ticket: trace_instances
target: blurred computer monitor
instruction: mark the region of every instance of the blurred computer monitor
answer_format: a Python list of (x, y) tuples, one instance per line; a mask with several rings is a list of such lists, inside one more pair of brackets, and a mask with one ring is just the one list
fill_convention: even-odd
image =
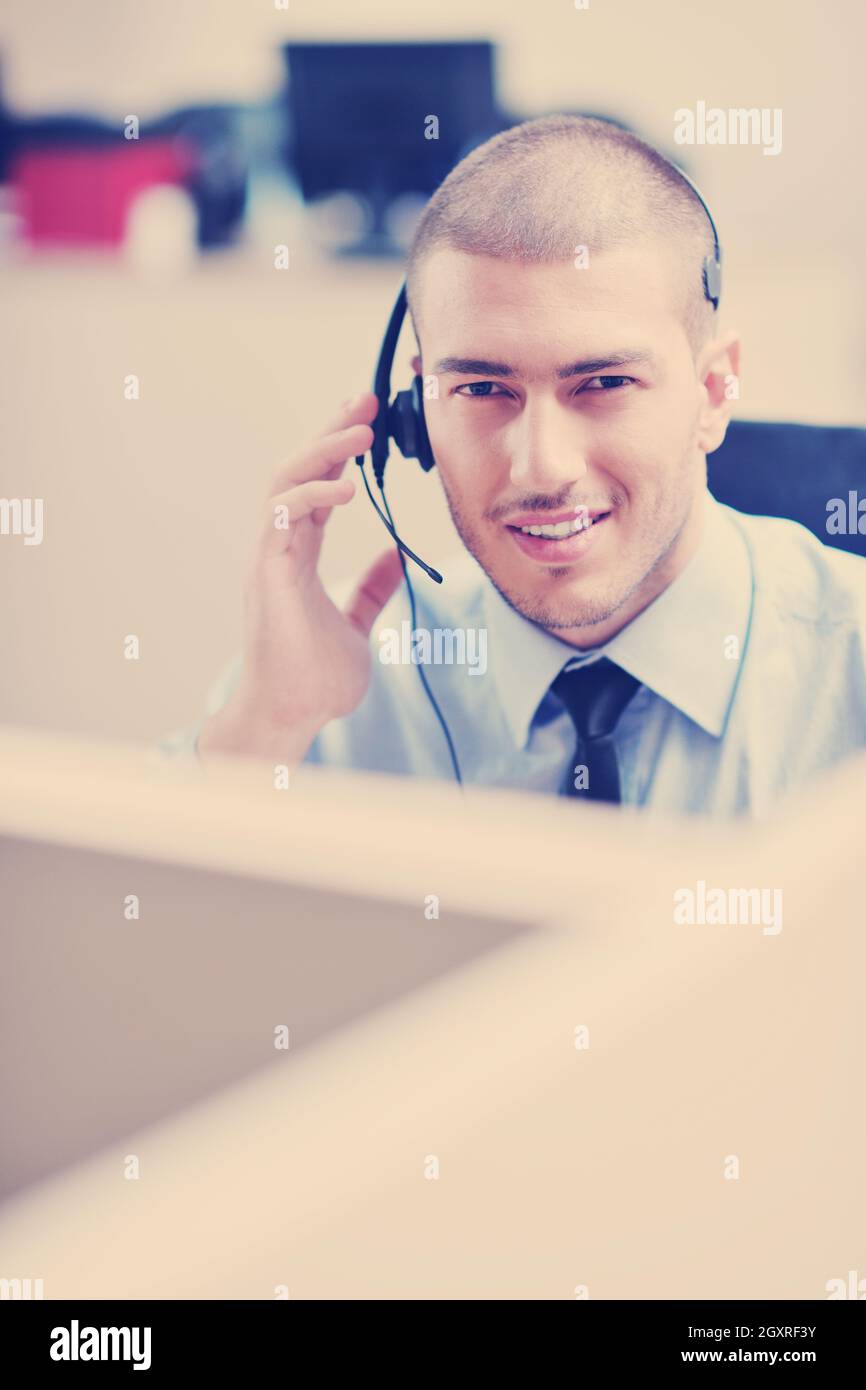
[(366, 201), (370, 224), (352, 248), (367, 254), (392, 252), (397, 249), (388, 229), (387, 210), (399, 196), (415, 194), (426, 199), (463, 155), (508, 123), (497, 111), (494, 98), (494, 54), (490, 42), (456, 43), (292, 43), (285, 50), (289, 78), (288, 99), (291, 130), (289, 158), (304, 197), (309, 202), (344, 191)]

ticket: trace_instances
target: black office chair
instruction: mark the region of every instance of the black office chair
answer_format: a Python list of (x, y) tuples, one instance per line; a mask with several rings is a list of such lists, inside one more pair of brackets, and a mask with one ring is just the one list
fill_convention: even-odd
[[(866, 557), (866, 534), (834, 534), (827, 531), (828, 503), (838, 497), (848, 505), (849, 491), (866, 498), (866, 428), (830, 427), (768, 422), (732, 421), (723, 446), (707, 459), (710, 491), (720, 501), (749, 514), (778, 516), (798, 521), (814, 533), (823, 543)], [(857, 526), (857, 503), (855, 499), (853, 522), (849, 516), (849, 525)]]

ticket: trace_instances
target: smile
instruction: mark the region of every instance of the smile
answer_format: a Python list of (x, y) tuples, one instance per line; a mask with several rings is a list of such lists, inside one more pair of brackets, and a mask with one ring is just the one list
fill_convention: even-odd
[(579, 560), (592, 546), (599, 531), (611, 516), (610, 512), (600, 512), (594, 515), (585, 511), (580, 514), (549, 523), (526, 521), (521, 524), (508, 524), (506, 529), (520, 550), (526, 555), (542, 563), (560, 564)]
[(587, 514), (555, 524), (529, 525), (517, 527), (523, 534), (538, 535), (554, 539), (559, 539), (576, 534), (583, 530), (588, 529), (594, 522)]

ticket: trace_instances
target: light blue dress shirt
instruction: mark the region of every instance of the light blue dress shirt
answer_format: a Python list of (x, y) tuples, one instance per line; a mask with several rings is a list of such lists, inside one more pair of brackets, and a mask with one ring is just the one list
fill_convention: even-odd
[[(431, 778), (453, 778), (447, 743), (422, 686), (414, 656), (431, 657), (423, 666), (455, 743), (464, 783), (557, 793), (574, 762), (576, 736), (570, 717), (548, 688), (562, 669), (606, 655), (642, 682), (615, 730), (623, 803), (664, 812), (764, 816), (783, 793), (808, 786), (816, 773), (866, 745), (866, 560), (824, 546), (803, 527), (785, 520), (747, 516), (718, 503), (706, 493), (703, 534), (693, 559), (663, 593), (608, 643), (582, 653), (512, 610), (466, 551), (439, 565), (446, 579), (441, 587), (414, 573), (418, 626), (431, 636), (413, 641), (405, 584), (381, 613), (371, 636), (373, 668), (369, 691), (354, 714), (325, 726), (308, 752), (306, 762)], [(205, 710), (210, 714), (227, 700), (239, 673), (238, 659), (214, 686)], [(163, 742), (166, 751), (194, 751), (199, 726)]]

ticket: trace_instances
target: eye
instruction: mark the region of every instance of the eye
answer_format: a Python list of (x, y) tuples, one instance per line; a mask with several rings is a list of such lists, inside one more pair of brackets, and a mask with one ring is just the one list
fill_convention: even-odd
[(501, 388), (498, 384), (490, 381), (478, 381), (476, 382), (464, 383), (455, 388), (455, 394), (465, 394), (472, 398), (495, 398), (499, 396), (508, 397), (510, 393)]
[[(632, 384), (634, 379), (624, 376), (611, 376), (598, 376), (587, 380), (580, 389), (582, 391), (589, 390), (616, 390), (627, 384)], [(600, 383), (600, 385), (593, 385), (593, 383)]]

